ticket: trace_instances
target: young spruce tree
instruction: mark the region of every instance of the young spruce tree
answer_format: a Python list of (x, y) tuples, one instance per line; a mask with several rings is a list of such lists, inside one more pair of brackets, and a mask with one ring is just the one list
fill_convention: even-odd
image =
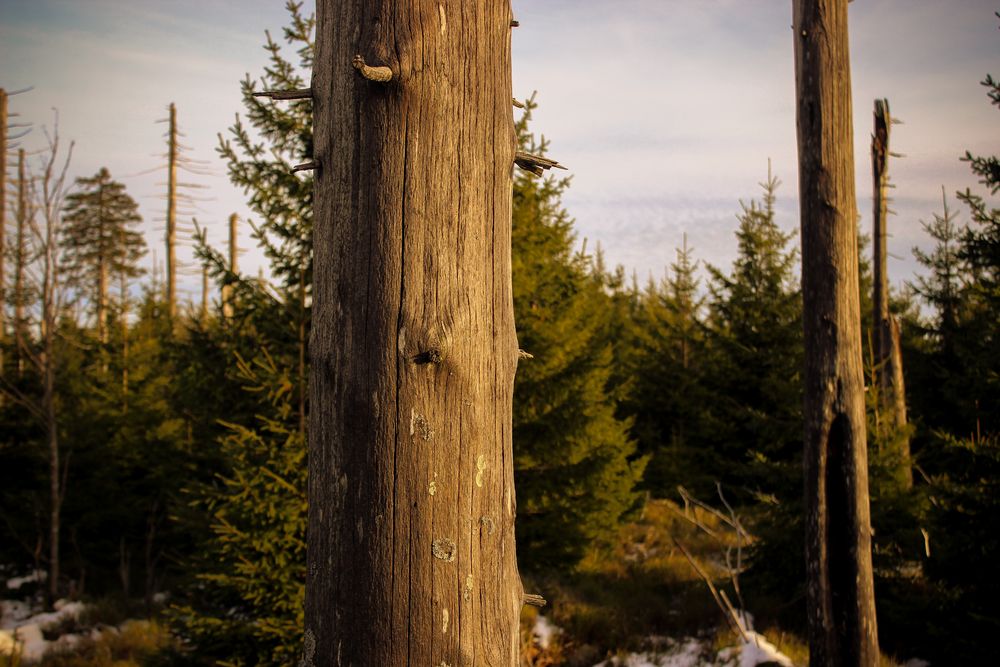
[[(546, 566), (572, 567), (593, 540), (608, 536), (620, 518), (637, 500), (633, 490), (642, 472), (644, 461), (632, 461), (636, 446), (628, 437), (629, 422), (617, 419), (608, 388), (612, 372), (611, 299), (605, 287), (607, 279), (583, 254), (573, 252), (572, 221), (559, 200), (569, 181), (534, 177), (521, 172), (515, 175), (512, 242), (512, 267), (515, 319), (520, 348), (532, 356), (519, 363), (514, 394), (514, 464), (518, 500), (517, 537), (520, 566), (528, 570)], [(521, 149), (537, 155), (545, 151), (545, 141), (537, 143), (527, 126), (535, 103), (530, 100), (517, 128)]]
[(102, 168), (91, 178), (77, 178), (76, 184), (79, 190), (67, 196), (63, 214), (64, 226), (60, 241), (67, 272), (76, 285), (90, 292), (100, 341), (106, 342), (109, 307), (109, 291), (112, 286), (112, 279), (120, 276), (135, 277), (141, 273), (138, 263), (147, 250), (141, 233), (136, 228), (141, 222), (137, 203), (126, 193), (124, 185), (113, 180), (107, 169)]

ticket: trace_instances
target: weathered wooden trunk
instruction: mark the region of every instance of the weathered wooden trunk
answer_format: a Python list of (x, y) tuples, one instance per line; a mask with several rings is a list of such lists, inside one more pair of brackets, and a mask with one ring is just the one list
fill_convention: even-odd
[(905, 431), (907, 420), (899, 325), (890, 312), (887, 267), (888, 190), (889, 186), (888, 168), (891, 122), (888, 100), (874, 100), (874, 129), (872, 137), (873, 205), (873, 353), (875, 365), (874, 373), (877, 390), (877, 425), (880, 437), (886, 435), (896, 460), (896, 473), (905, 486), (912, 486), (909, 437)]
[(807, 589), (811, 665), (825, 666), (877, 665), (879, 660), (871, 562), (871, 544), (857, 262), (857, 234), (847, 10), (848, 0), (794, 0), (793, 24), (795, 48), (805, 336), (805, 470)]
[[(510, 266), (511, 191), (515, 141), (511, 103), (510, 8), (508, 0), (318, 1), (313, 83), (315, 155), (314, 309), (310, 343), (309, 534), (304, 665), (514, 666), (517, 662), (517, 623), (523, 595), (515, 560), (511, 406), (518, 351), (514, 329)], [(389, 67), (390, 81), (367, 80), (352, 64), (357, 54), (373, 67)]]

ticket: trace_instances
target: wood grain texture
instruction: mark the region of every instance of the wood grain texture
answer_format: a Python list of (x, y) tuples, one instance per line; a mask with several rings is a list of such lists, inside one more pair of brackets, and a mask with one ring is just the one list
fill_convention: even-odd
[[(514, 328), (510, 270), (511, 191), (515, 138), (511, 105), (509, 0), (317, 1), (317, 46), (313, 83), (316, 174), (309, 475), (309, 534), (304, 665), (516, 666), (517, 626), (523, 593), (516, 567), (511, 429), (513, 379), (519, 353)], [(351, 64), (358, 53), (371, 65), (391, 69), (390, 81), (368, 81)]]
[(823, 666), (877, 665), (879, 659), (871, 561), (871, 543), (857, 261), (857, 223), (847, 11), (847, 0), (794, 0), (793, 5), (803, 274), (802, 278), (806, 359), (804, 378), (806, 539), (808, 615), (811, 665)]

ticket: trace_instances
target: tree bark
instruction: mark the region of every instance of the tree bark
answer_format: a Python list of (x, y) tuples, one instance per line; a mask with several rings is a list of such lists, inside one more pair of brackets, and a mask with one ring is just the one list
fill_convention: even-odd
[[(44, 244), (44, 257), (41, 312), (43, 352), (42, 356), (43, 402), (45, 430), (49, 457), (50, 528), (49, 545), (48, 599), (50, 607), (59, 596), (60, 565), (61, 508), (63, 493), (56, 407), (55, 340), (57, 333), (57, 307), (56, 303), (58, 275), (57, 245), (58, 235), (56, 230), (59, 213), (49, 202), (45, 202), (46, 222)], [(50, 178), (48, 169), (45, 178)]]
[[(8, 96), (4, 88), (0, 88), (0, 377), (4, 376), (5, 368), (6, 323), (7, 302), (6, 295), (6, 276), (5, 272), (7, 251), (6, 244), (6, 211), (7, 189), (6, 179), (7, 171), (7, 136), (8, 114)], [(0, 395), (0, 405), (4, 404), (4, 398)]]
[[(377, 2), (318, 0), (313, 82), (315, 151), (314, 311), (310, 343), (309, 532), (304, 665), (515, 666), (518, 659), (518, 619), (523, 593), (517, 569), (514, 538), (515, 503), (511, 446), (513, 381), (518, 355), (513, 318), (510, 251), (512, 171), (516, 142), (511, 108), (510, 11), (509, 0)], [(360, 54), (368, 65), (351, 65)]]
[(889, 310), (889, 295), (887, 269), (887, 256), (888, 176), (889, 140), (892, 121), (887, 100), (874, 100), (874, 130), (872, 138), (873, 201), (873, 276), (874, 280), (873, 307), (875, 382), (877, 390), (879, 436), (890, 442), (898, 459), (898, 476), (908, 488), (912, 486), (912, 472), (910, 468), (909, 435), (905, 432), (907, 424), (904, 381), (898, 323)]
[(177, 268), (176, 251), (176, 221), (177, 199), (177, 159), (178, 155), (177, 138), (176, 109), (172, 102), (169, 106), (168, 153), (168, 182), (166, 228), (167, 298), (167, 312), (172, 319), (176, 314), (176, 272)]
[(17, 377), (21, 379), (24, 369), (24, 349), (28, 344), (25, 328), (25, 286), (24, 281), (27, 262), (28, 205), (27, 196), (27, 179), (25, 149), (18, 149), (18, 201), (15, 267), (14, 306), (15, 315), (14, 324), (16, 347), (16, 363)]
[(806, 539), (808, 616), (811, 665), (827, 666), (877, 666), (879, 658), (871, 560), (865, 417), (857, 263), (856, 210), (847, 8), (848, 0), (794, 0), (793, 22), (796, 66), (797, 112), (806, 360), (804, 378)]
[[(238, 273), (238, 217), (236, 213), (232, 213), (229, 218), (229, 265), (230, 272), (234, 274)], [(233, 296), (233, 287), (225, 284), (222, 288), (223, 316), (227, 319), (232, 318), (234, 313)]]

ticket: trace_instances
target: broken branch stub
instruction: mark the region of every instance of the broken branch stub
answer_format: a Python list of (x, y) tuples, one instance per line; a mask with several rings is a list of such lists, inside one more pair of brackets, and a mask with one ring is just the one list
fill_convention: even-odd
[(565, 170), (567, 168), (556, 161), (544, 157), (518, 151), (515, 155), (515, 164), (521, 168), (529, 172), (539, 176), (543, 174), (545, 170), (556, 168)]
[(523, 594), (522, 599), (523, 605), (541, 608), (545, 606), (547, 602), (541, 595), (533, 594)]
[(303, 171), (307, 171), (314, 170), (318, 168), (318, 162), (314, 161), (304, 163), (293, 166), (292, 173)]
[(352, 61), (352, 66), (367, 80), (379, 83), (388, 83), (392, 78), (392, 70), (386, 66), (378, 66), (374, 67), (367, 65), (364, 59), (361, 55), (355, 55)]
[(312, 88), (304, 89), (262, 91), (253, 93), (253, 97), (266, 97), (276, 101), (312, 99)]

